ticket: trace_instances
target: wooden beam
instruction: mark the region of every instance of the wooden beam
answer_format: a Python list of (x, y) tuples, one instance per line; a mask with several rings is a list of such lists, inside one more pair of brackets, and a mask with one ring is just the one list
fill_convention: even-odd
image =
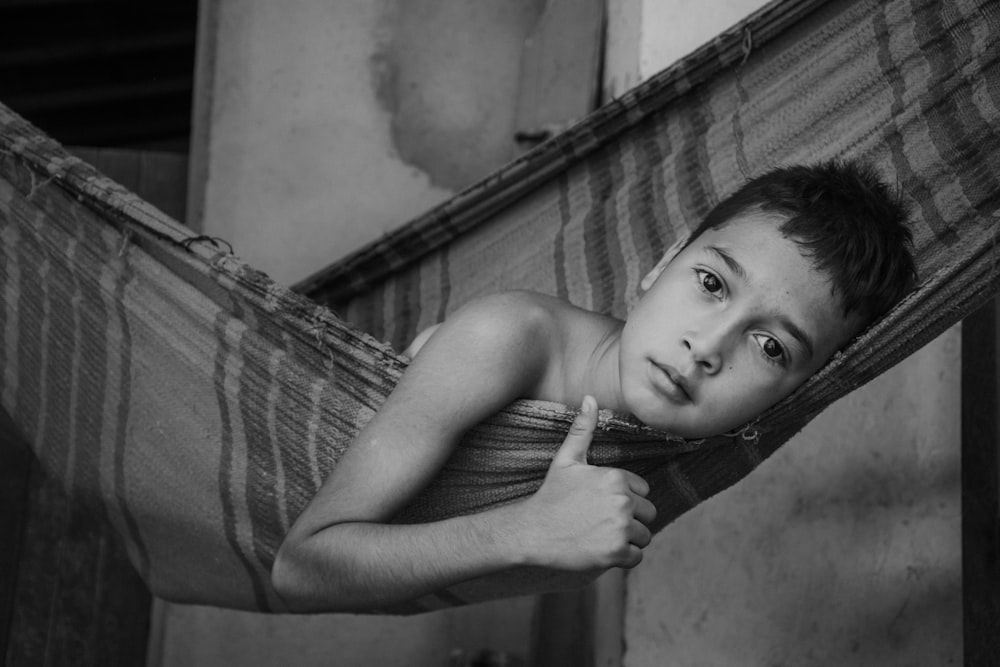
[(589, 586), (583, 589), (538, 595), (533, 622), (529, 664), (541, 667), (621, 667), (623, 659), (624, 631), (625, 571), (616, 568), (605, 573)]
[(962, 546), (964, 653), (966, 667), (1000, 665), (1000, 373), (1000, 300), (996, 300), (962, 321)]
[(599, 105), (605, 11), (605, 0), (549, 0), (532, 34), (526, 39), (522, 55), (519, 95), (515, 116), (515, 154), (520, 155), (584, 117)]
[(22, 440), (6, 412), (0, 408), (0, 511), (0, 544), (5, 545), (0, 551), (0, 658), (8, 655), (11, 623), (14, 612), (14, 600), (28, 501), (28, 482), (31, 468), (32, 456), (27, 446)]

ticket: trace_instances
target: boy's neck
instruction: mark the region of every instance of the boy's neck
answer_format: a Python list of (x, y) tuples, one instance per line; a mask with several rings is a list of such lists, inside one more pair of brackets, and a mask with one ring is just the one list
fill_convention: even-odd
[(577, 359), (567, 359), (566, 368), (571, 370), (567, 374), (565, 387), (566, 397), (565, 403), (572, 405), (579, 405), (585, 395), (593, 395), (600, 408), (618, 411), (624, 410), (624, 403), (622, 399), (619, 370), (619, 345), (623, 322), (612, 318), (607, 318), (605, 326), (592, 332), (577, 349)]

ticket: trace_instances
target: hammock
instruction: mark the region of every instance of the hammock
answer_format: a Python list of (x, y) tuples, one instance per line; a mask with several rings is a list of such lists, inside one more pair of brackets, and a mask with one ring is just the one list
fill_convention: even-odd
[[(382, 339), (398, 345), (472, 296), (509, 287), (535, 288), (622, 317), (640, 278), (679, 232), (694, 225), (712, 203), (769, 166), (842, 156), (868, 159), (899, 184), (912, 209), (920, 287), (789, 398), (737, 433), (701, 441), (680, 441), (604, 411), (590, 460), (632, 470), (649, 480), (659, 513), (654, 530), (745, 476), (829, 403), (871, 379), (971, 312), (1000, 289), (997, 223), (1000, 164), (1000, 7), (985, 0), (888, 2), (860, 0), (834, 3), (789, 1), (772, 4), (682, 61), (494, 176), (357, 255), (300, 285), (315, 301), (283, 288), (238, 260), (223, 243), (191, 232), (102, 176), (3, 106), (0, 114), (0, 403), (49, 472), (111, 521), (153, 594), (176, 601), (269, 611), (282, 610), (269, 582), (269, 567), (286, 530), (396, 382), (405, 364)], [(470, 432), (437, 478), (396, 520), (427, 521), (476, 511), (529, 495), (538, 487), (575, 411), (549, 402), (519, 401)], [(408, 613), (582, 584), (578, 575), (527, 569), (470, 581), (383, 612)]]

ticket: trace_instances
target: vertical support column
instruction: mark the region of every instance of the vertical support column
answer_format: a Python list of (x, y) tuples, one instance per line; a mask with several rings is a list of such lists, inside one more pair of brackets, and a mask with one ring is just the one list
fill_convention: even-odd
[(28, 445), (24, 443), (6, 412), (0, 408), (0, 540), (5, 546), (0, 552), (0, 660), (7, 661), (11, 625), (14, 612), (14, 601), (24, 524), (27, 516), (28, 496), (28, 482), (32, 458)]
[(185, 209), (185, 214), (182, 218), (187, 226), (200, 233), (204, 226), (203, 220), (209, 168), (210, 135), (213, 105), (218, 27), (219, 0), (198, 0), (198, 21), (190, 140)]
[(995, 300), (963, 321), (962, 344), (962, 551), (964, 634), (965, 667), (1000, 665), (1000, 524), (1000, 356), (1000, 300)]

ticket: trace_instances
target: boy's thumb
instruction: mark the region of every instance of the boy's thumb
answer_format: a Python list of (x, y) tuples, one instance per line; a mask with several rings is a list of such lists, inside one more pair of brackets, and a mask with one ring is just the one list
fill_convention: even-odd
[(589, 395), (584, 397), (581, 410), (573, 422), (563, 443), (554, 458), (554, 462), (566, 463), (587, 463), (587, 455), (597, 421), (597, 407), (595, 399)]

